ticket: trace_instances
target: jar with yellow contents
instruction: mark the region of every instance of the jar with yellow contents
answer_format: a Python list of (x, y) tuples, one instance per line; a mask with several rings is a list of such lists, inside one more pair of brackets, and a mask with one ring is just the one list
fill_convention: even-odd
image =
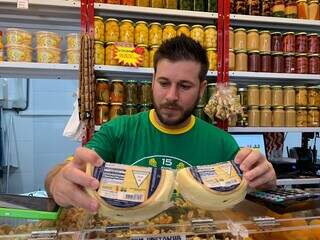
[(108, 42), (115, 42), (119, 41), (120, 30), (119, 26), (119, 22), (118, 20), (113, 18), (110, 18), (105, 21), (105, 41)]
[(149, 56), (149, 67), (153, 68), (154, 66), (154, 58), (155, 52), (159, 49), (159, 45), (153, 45), (150, 47)]
[(109, 84), (109, 80), (105, 78), (97, 78), (96, 81), (96, 88), (95, 92), (96, 102), (102, 102), (109, 103), (110, 99), (110, 93)]
[(259, 37), (259, 33), (257, 29), (251, 29), (247, 31), (247, 37), (246, 44), (247, 44), (246, 46), (248, 51), (257, 50), (259, 50), (259, 41), (260, 41)]
[(125, 95), (124, 84), (123, 80), (112, 80), (111, 83), (111, 92), (110, 97), (111, 103), (123, 103), (125, 98)]
[(272, 125), (272, 113), (271, 108), (267, 106), (263, 106), (262, 108), (261, 106), (260, 113), (260, 126), (263, 127), (271, 127)]
[(247, 51), (245, 50), (236, 50), (235, 55), (236, 55), (235, 68), (236, 71), (248, 71), (248, 58)]
[(248, 106), (258, 106), (259, 104), (260, 95), (259, 86), (257, 85), (248, 85)]
[(249, 106), (248, 115), (248, 126), (251, 127), (259, 127), (260, 125), (260, 111), (258, 106), (251, 106), (250, 108)]
[(104, 40), (105, 31), (105, 27), (103, 18), (99, 16), (95, 16), (94, 19), (94, 39), (98, 41), (104, 41), (105, 39)]
[(261, 85), (259, 88), (259, 94), (260, 98), (259, 105), (262, 106), (271, 106), (272, 101), (272, 97), (270, 85)]
[(307, 88), (304, 86), (298, 86), (295, 88), (296, 94), (296, 105), (299, 106), (307, 106), (308, 104), (307, 92)]
[(111, 103), (111, 105), (109, 113), (109, 118), (110, 120), (116, 118), (118, 116), (123, 115), (124, 111), (123, 107), (123, 103)]
[(284, 100), (283, 98), (284, 102), (284, 106), (295, 106), (295, 90), (293, 86), (284, 86)]
[(160, 23), (156, 22), (149, 24), (149, 45), (161, 45), (162, 41), (162, 27)]
[(299, 127), (307, 127), (308, 125), (308, 120), (307, 107), (297, 107), (296, 110), (296, 126)]
[(307, 122), (308, 127), (319, 127), (320, 125), (319, 121), (320, 121), (319, 111), (318, 107), (309, 107), (308, 110), (308, 115), (307, 120), (308, 118), (308, 124)]
[(144, 21), (137, 21), (135, 27), (135, 35), (134, 40), (135, 38), (135, 44), (144, 44), (148, 45), (149, 39), (149, 31), (147, 23)]
[(212, 71), (216, 71), (217, 69), (217, 55), (216, 48), (208, 48), (207, 51), (207, 55), (209, 63), (209, 70)]
[(205, 29), (204, 34), (204, 47), (207, 48), (217, 48), (217, 33), (216, 26), (210, 25), (203, 28)]
[(193, 40), (198, 41), (203, 47), (204, 43), (204, 29), (202, 25), (193, 25), (191, 28), (191, 33), (190, 35)]
[(104, 65), (105, 63), (105, 52), (104, 43), (100, 41), (95, 41), (94, 45), (95, 51), (95, 55), (94, 60), (95, 58), (95, 64), (98, 65)]
[(114, 44), (114, 42), (108, 42), (105, 51), (105, 64), (108, 65), (118, 65), (118, 61), (115, 58), (115, 54), (116, 48)]
[(234, 71), (235, 69), (235, 54), (233, 49), (229, 49), (229, 71)]
[(245, 29), (243, 28), (238, 28), (234, 30), (234, 49), (237, 50), (246, 50), (247, 46), (247, 34)]
[(234, 31), (232, 27), (230, 27), (229, 30), (229, 49), (234, 49)]
[(282, 86), (272, 86), (271, 90), (272, 100), (272, 106), (283, 106), (283, 100), (284, 96), (283, 95), (283, 91)]
[(132, 43), (133, 45), (134, 41), (134, 25), (133, 21), (129, 20), (122, 20), (120, 24), (120, 39), (119, 37), (120, 42)]
[(136, 6), (145, 7), (149, 7), (150, 5), (150, 4), (149, 0), (136, 0)]
[(156, 8), (163, 8), (163, 0), (150, 0), (150, 3), (151, 7)]
[(295, 107), (285, 107), (285, 126), (288, 127), (296, 127), (296, 112)]
[(163, 2), (164, 8), (171, 9), (177, 9), (177, 0), (163, 0)]
[(190, 37), (190, 28), (188, 24), (179, 24), (177, 27), (177, 36), (179, 36), (183, 34), (186, 36)]
[(138, 44), (137, 46), (138, 48), (142, 48), (143, 50), (142, 60), (140, 64), (138, 65), (141, 67), (149, 67), (149, 53), (148, 46), (144, 44)]
[(319, 101), (320, 95), (319, 87), (315, 86), (310, 86), (312, 87), (308, 87), (308, 98), (307, 96), (308, 100), (308, 106), (317, 106), (319, 105)]
[(95, 125), (100, 125), (108, 121), (109, 117), (109, 107), (107, 103), (103, 102), (98, 102), (96, 103), (95, 112)]
[(171, 23), (167, 23), (166, 25), (165, 23), (163, 30), (162, 41), (165, 41), (171, 38), (174, 38), (176, 35), (176, 28), (175, 24)]
[(284, 107), (282, 106), (276, 106), (278, 107), (274, 107), (272, 113), (272, 126), (275, 127), (281, 127), (285, 126), (285, 114)]

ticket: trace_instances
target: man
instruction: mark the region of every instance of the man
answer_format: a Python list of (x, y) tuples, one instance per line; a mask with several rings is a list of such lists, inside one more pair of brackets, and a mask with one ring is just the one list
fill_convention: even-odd
[(183, 35), (164, 42), (160, 47), (154, 58), (155, 71), (152, 83), (153, 100), (155, 109), (148, 112), (144, 112), (131, 116), (121, 116), (103, 125), (86, 146), (77, 148), (75, 152), (73, 161), (68, 161), (52, 170), (48, 175), (46, 181), (47, 190), (59, 205), (64, 206), (71, 205), (84, 208), (96, 213), (99, 207), (99, 203), (85, 193), (84, 188), (98, 189), (99, 183), (95, 178), (87, 176), (84, 171), (87, 162), (99, 167), (104, 161), (133, 165), (176, 168), (217, 163), (234, 159), (244, 173), (244, 177), (248, 180), (249, 186), (253, 188), (266, 188), (274, 186), (276, 179), (274, 169), (264, 156), (257, 151), (246, 149), (240, 150), (234, 139), (227, 133), (197, 118), (192, 115), (198, 101), (203, 94), (207, 84), (205, 80), (208, 69), (208, 62), (205, 49), (197, 42)]

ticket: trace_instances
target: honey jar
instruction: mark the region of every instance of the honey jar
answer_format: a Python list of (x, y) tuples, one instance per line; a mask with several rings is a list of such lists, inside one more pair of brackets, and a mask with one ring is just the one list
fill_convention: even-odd
[(259, 33), (257, 29), (251, 29), (247, 31), (247, 41), (246, 39), (247, 47), (247, 51), (259, 50), (259, 41), (260, 41), (259, 37)]
[(308, 127), (319, 127), (320, 125), (319, 123), (320, 119), (319, 111), (318, 107), (308, 107), (308, 115), (307, 119), (308, 123), (307, 122)]
[(283, 100), (284, 98), (283, 94), (283, 90), (281, 86), (272, 86), (271, 90), (272, 106), (283, 106), (284, 104)]
[(263, 106), (262, 108), (261, 106), (260, 113), (260, 127), (271, 127), (272, 125), (272, 113), (271, 108), (267, 106)]
[(286, 107), (291, 106), (295, 106), (296, 96), (295, 90), (293, 86), (285, 86), (284, 88), (283, 86), (284, 96), (284, 106)]
[(308, 105), (309, 106), (316, 106), (320, 105), (319, 103), (320, 99), (320, 94), (319, 87), (315, 86), (310, 86), (312, 87), (308, 87), (307, 91)]
[(234, 45), (234, 49), (237, 50), (247, 50), (247, 37), (246, 30), (243, 28), (239, 28), (234, 30), (234, 40), (235, 38)]
[(281, 127), (285, 126), (285, 112), (283, 106), (276, 106), (278, 107), (274, 107), (272, 113), (272, 126), (275, 127)]
[(248, 85), (248, 106), (258, 106), (260, 103), (259, 86), (257, 85)]
[(237, 50), (236, 53), (236, 61), (235, 70), (238, 71), (248, 71), (248, 56), (246, 51), (244, 50)]
[(286, 107), (285, 110), (285, 126), (288, 127), (296, 127), (296, 112), (295, 107)]

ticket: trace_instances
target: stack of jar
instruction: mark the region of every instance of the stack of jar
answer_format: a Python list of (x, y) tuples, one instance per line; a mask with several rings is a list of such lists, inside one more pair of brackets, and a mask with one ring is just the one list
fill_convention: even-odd
[(230, 36), (229, 69), (232, 70), (239, 71), (262, 72), (287, 73), (312, 74), (320, 74), (320, 41), (317, 33), (313, 33), (309, 34), (302, 32), (296, 34), (292, 32), (287, 32), (283, 34), (279, 32), (272, 32), (265, 30), (259, 32), (257, 29), (251, 29), (247, 31), (243, 28), (234, 29), (230, 28)]
[(201, 25), (194, 25), (190, 28), (188, 24), (181, 24), (177, 26), (175, 24), (171, 23), (164, 24), (163, 26), (159, 23), (155, 22), (148, 24), (144, 21), (139, 21), (135, 23), (130, 20), (122, 20), (120, 23), (117, 19), (111, 18), (104, 21), (102, 17), (95, 16), (95, 63), (98, 65), (118, 65), (118, 61), (114, 59), (115, 42), (125, 42), (144, 49), (143, 60), (140, 65), (142, 67), (153, 67), (153, 58), (154, 54), (161, 44), (162, 42), (166, 40), (182, 34), (189, 36), (198, 42), (207, 49), (209, 64), (209, 69), (213, 71), (217, 69), (217, 55), (216, 51), (217, 43), (217, 32), (215, 26), (211, 25), (204, 27)]
[(7, 60), (13, 62), (31, 62), (32, 60), (32, 34), (29, 32), (22, 29), (13, 28), (9, 28), (7, 29), (6, 30), (6, 44)]
[(248, 126), (251, 127), (316, 127), (320, 126), (319, 108), (320, 106), (320, 88), (312, 86), (313, 87), (297, 86), (298, 87), (289, 86), (281, 87), (283, 86), (257, 85), (249, 85), (247, 90), (248, 108)]
[(80, 34), (76, 33), (68, 33), (66, 39), (67, 37), (67, 60), (68, 64), (77, 64), (79, 63), (80, 55), (80, 38), (81, 40)]
[(122, 80), (112, 80), (111, 83), (108, 79), (104, 78), (98, 78), (96, 86), (96, 98), (95, 121), (95, 125), (100, 125), (107, 121), (112, 119), (119, 115), (124, 115), (122, 114), (130, 115), (134, 114), (138, 112), (147, 111), (152, 108), (152, 102), (151, 81), (141, 81), (139, 85), (136, 80), (129, 80), (125, 82)]
[(44, 31), (40, 31), (36, 33), (36, 42), (37, 58), (37, 62), (42, 63), (60, 63), (61, 61), (61, 37), (58, 33)]

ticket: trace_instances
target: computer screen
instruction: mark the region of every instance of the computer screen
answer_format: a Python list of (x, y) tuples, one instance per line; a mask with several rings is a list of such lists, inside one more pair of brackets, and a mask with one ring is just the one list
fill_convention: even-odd
[(266, 150), (264, 138), (263, 133), (254, 133), (250, 134), (246, 133), (233, 133), (230, 135), (232, 135), (238, 144), (240, 148), (248, 147), (251, 148), (257, 149), (264, 155), (266, 155)]

